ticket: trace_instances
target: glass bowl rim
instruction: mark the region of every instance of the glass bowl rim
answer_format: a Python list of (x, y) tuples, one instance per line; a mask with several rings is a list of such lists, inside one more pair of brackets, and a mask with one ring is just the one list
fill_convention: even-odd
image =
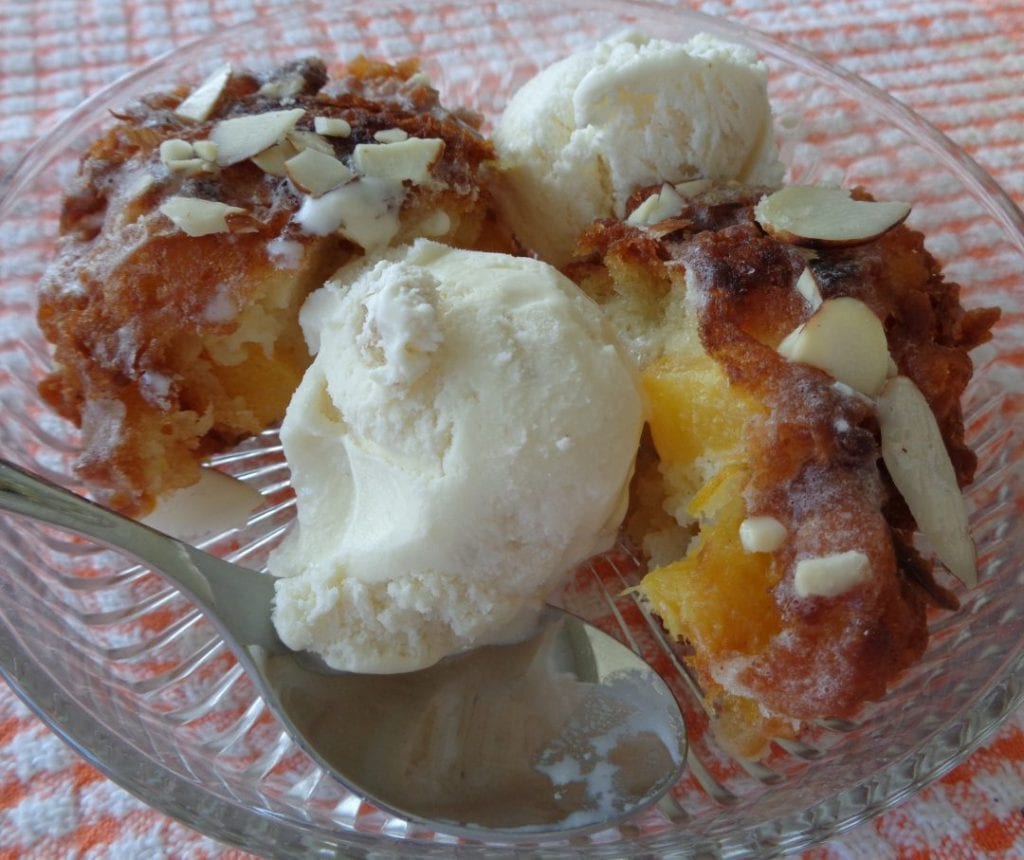
[[(33, 713), (91, 765), (148, 806), (212, 838), (246, 850), (286, 852), (349, 849), (371, 851), (377, 856), (393, 847), (400, 854), (413, 847), (422, 857), (451, 852), (453, 846), (442, 843), (403, 846), (369, 833), (296, 827), (285, 816), (208, 796), (202, 805), (188, 802), (196, 787), (174, 774), (162, 774), (162, 785), (173, 784), (158, 797), (150, 792), (153, 763), (139, 758), (134, 748), (52, 684), (44, 673), (30, 671), (35, 660), (6, 625), (0, 625), (0, 675)], [(819, 801), (809, 809), (784, 835), (755, 823), (718, 846), (728, 848), (731, 856), (771, 846), (786, 853), (816, 844), (849, 829), (898, 804), (960, 763), (988, 738), (1024, 701), (1024, 655), (1022, 651), (977, 692), (973, 705), (885, 768)], [(942, 131), (891, 95), (862, 78), (805, 50), (745, 25), (691, 9), (675, 9), (653, 0), (564, 0), (558, 5), (577, 11), (597, 9), (621, 16), (643, 16), (648, 23), (689, 21), (699, 30), (740, 42), (866, 102), (880, 116), (907, 133), (951, 170), (1023, 255), (1024, 251), (1024, 213), (989, 174)], [(309, 14), (313, 8), (332, 17), (357, 4), (351, 0), (340, 5), (301, 4), (286, 13), (263, 11), (248, 19), (185, 41), (102, 87), (40, 134), (0, 180), (0, 221), (4, 221), (20, 196), (52, 159), (62, 139), (74, 135), (78, 127), (93, 124), (97, 109), (119, 95), (140, 95), (142, 86), (163, 67), (249, 31), (260, 31)], [(907, 763), (914, 763), (912, 778), (874, 802), (828, 818), (825, 805), (853, 798), (856, 791), (877, 786)], [(535, 856), (576, 856), (572, 847), (538, 845)], [(405, 4), (399, 0), (372, 0), (359, 6), (368, 14)], [(638, 848), (647, 852), (665, 839), (663, 834), (640, 840)], [(501, 850), (499, 845), (464, 846), (484, 854)], [(476, 7), (474, 0), (447, 0), (448, 7)], [(808, 824), (807, 812), (825, 812), (825, 819)], [(959, 743), (944, 748), (944, 734), (955, 733)], [(252, 843), (255, 836), (272, 838), (273, 842)], [(918, 765), (927, 760), (930, 766), (920, 771)], [(935, 762), (929, 756), (944, 750)]]

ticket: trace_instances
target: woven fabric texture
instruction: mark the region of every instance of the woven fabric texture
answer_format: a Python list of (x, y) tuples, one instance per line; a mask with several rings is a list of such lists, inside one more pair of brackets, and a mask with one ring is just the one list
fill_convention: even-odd
[[(1018, 205), (1024, 205), (1024, 5), (1017, 0), (767, 0), (694, 0), (681, 6), (731, 18), (815, 52), (888, 91), (948, 134), (1003, 186)], [(10, 171), (26, 148), (93, 92), (185, 41), (294, 3), (285, 0), (0, 0), (0, 176)], [(222, 846), (152, 810), (91, 767), (45, 728), (5, 685), (0, 685), (0, 860), (19, 858), (211, 858), (240, 860), (251, 855)], [(958, 768), (911, 799), (806, 854), (815, 860), (891, 857), (922, 858), (1024, 857), (1024, 714), (1018, 713)]]

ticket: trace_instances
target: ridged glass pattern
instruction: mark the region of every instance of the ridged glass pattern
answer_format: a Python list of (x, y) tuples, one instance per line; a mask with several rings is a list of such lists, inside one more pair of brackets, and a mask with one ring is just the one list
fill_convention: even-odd
[[(35, 285), (51, 251), (62, 189), (86, 143), (110, 122), (108, 111), (163, 85), (196, 79), (228, 58), (246, 66), (319, 53), (335, 65), (360, 53), (396, 59), (418, 55), (449, 104), (468, 104), (492, 120), (516, 86), (550, 61), (628, 26), (678, 40), (703, 30), (752, 45), (766, 57), (790, 182), (831, 181), (867, 186), (877, 197), (914, 201), (910, 224), (923, 230), (969, 305), (1001, 304), (1007, 313), (994, 342), (977, 351), (977, 372), (967, 395), (968, 436), (980, 456), (979, 476), (969, 493), (972, 527), (979, 547), (981, 579), (956, 613), (935, 613), (929, 650), (883, 701), (867, 705), (852, 722), (822, 721), (795, 740), (778, 742), (763, 761), (735, 760), (716, 745), (696, 683), (658, 623), (625, 591), (641, 575), (636, 560), (622, 547), (582, 569), (558, 599), (642, 652), (665, 675), (686, 712), (691, 746), (686, 774), (661, 804), (625, 824), (568, 841), (518, 845), (533, 856), (621, 856), (632, 853), (742, 857), (796, 850), (870, 817), (934, 779), (968, 754), (1021, 700), (1024, 612), (1018, 597), (1024, 576), (1024, 424), (1022, 418), (1024, 219), (997, 187), (949, 141), (885, 96), (808, 56), (723, 22), (653, 4), (565, 1), (554, 3), (343, 4), (252, 23), (183, 49), (96, 95), (33, 148), (8, 179), (0, 205), (0, 453), (70, 486), (76, 434), (42, 405), (34, 387), (47, 368), (47, 349), (34, 324)], [(32, 523), (0, 517), (0, 669), (46, 722), (112, 778), (154, 806), (213, 836), (273, 857), (340, 850), (351, 856), (409, 856), (506, 854), (509, 847), (447, 837), (377, 810), (320, 772), (282, 731), (209, 623), (161, 579), (112, 552)], [(214, 461), (217, 466), (257, 487), (266, 501), (243, 529), (210, 537), (205, 549), (258, 570), (293, 518), (294, 499), (277, 435), (269, 431)]]

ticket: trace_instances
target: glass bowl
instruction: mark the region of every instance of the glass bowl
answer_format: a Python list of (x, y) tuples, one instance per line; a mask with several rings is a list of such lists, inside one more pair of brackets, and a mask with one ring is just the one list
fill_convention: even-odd
[[(613, 856), (675, 853), (746, 856), (797, 850), (858, 823), (906, 797), (961, 761), (1024, 697), (1024, 616), (1017, 594), (1024, 581), (1024, 422), (1020, 422), (1024, 272), (1024, 218), (991, 179), (935, 129), (871, 86), (807, 54), (730, 23), (653, 3), (576, 1), (484, 3), (439, 2), (344, 4), (264, 18), (181, 48), (95, 95), (34, 146), (7, 179), (0, 204), (0, 390), (5, 418), (0, 428), (0, 454), (71, 486), (76, 433), (41, 404), (34, 385), (46, 370), (48, 350), (34, 324), (34, 291), (55, 237), (61, 192), (88, 141), (111, 122), (109, 112), (140, 94), (200, 78), (226, 60), (256, 66), (317, 53), (336, 65), (361, 53), (393, 60), (417, 55), (449, 104), (472, 106), (491, 123), (515, 88), (545, 64), (628, 26), (677, 41), (703, 30), (752, 47), (765, 58), (789, 182), (830, 181), (865, 186), (878, 197), (913, 201), (911, 225), (920, 229), (971, 307), (999, 303), (1006, 313), (993, 341), (975, 353), (977, 372), (966, 394), (968, 437), (981, 457), (978, 477), (968, 494), (973, 530), (980, 548), (981, 579), (956, 612), (934, 615), (927, 654), (882, 701), (868, 705), (850, 722), (823, 721), (795, 741), (779, 742), (763, 762), (733, 760), (706, 733), (695, 686), (654, 622), (621, 589), (637, 577), (636, 564), (620, 552), (582, 570), (561, 597), (563, 603), (656, 656), (690, 717), (691, 754), (685, 775), (664, 803), (628, 822), (568, 841), (518, 845), (533, 856)], [(159, 578), (112, 553), (39, 526), (3, 517), (0, 528), (0, 672), (48, 724), (94, 765), (149, 804), (216, 839), (270, 856), (341, 852), (350, 856), (498, 855), (511, 848), (435, 833), (377, 810), (320, 773), (280, 729), (209, 624)], [(257, 486), (266, 501), (244, 528), (205, 540), (207, 549), (258, 568), (292, 519), (293, 500), (276, 435), (272, 430), (215, 460), (218, 467)]]

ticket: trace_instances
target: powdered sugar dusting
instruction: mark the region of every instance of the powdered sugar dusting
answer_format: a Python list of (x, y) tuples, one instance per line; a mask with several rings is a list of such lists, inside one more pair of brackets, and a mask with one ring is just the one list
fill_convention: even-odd
[(205, 305), (202, 315), (203, 320), (209, 323), (226, 323), (235, 318), (236, 314), (235, 304), (231, 298), (229, 285), (220, 283), (214, 290), (209, 301)]
[(169, 408), (169, 395), (172, 383), (171, 377), (153, 370), (148, 370), (143, 372), (140, 378), (140, 391), (146, 400), (159, 408)]
[(303, 247), (301, 243), (280, 237), (276, 237), (268, 242), (267, 251), (272, 261), (283, 269), (295, 269), (300, 266), (302, 259)]

